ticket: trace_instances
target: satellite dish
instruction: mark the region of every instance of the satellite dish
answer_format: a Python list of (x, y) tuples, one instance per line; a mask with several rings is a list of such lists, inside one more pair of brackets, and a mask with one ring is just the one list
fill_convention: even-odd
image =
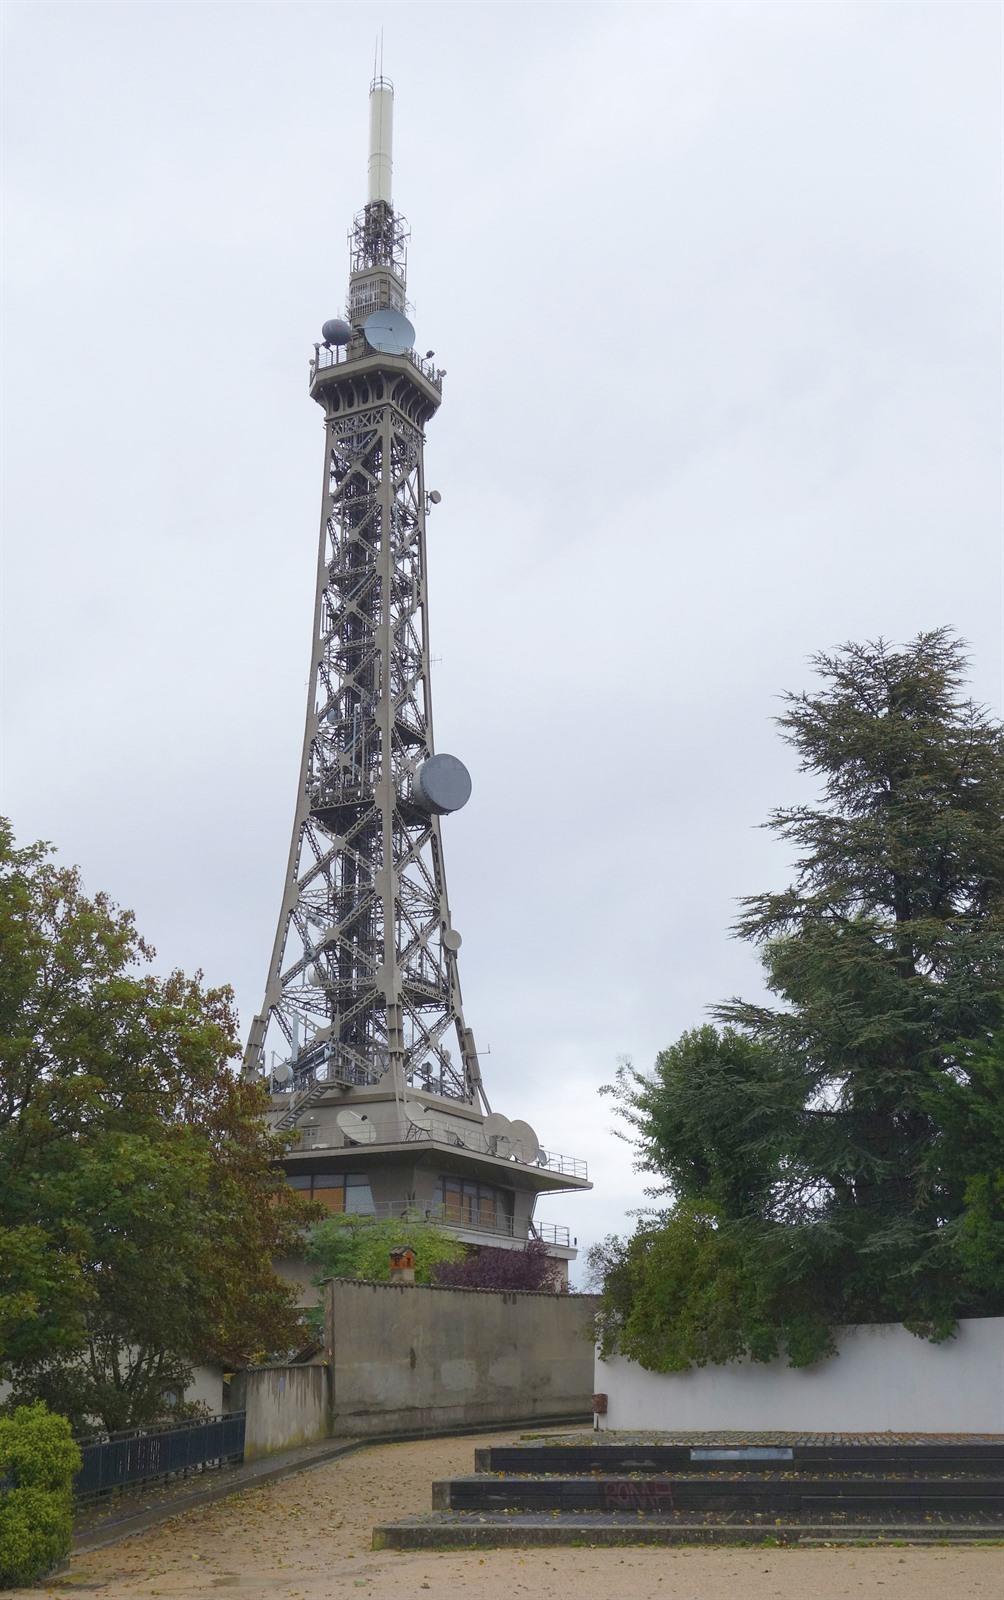
[(409, 1122), (414, 1126), (427, 1131), (431, 1131), (431, 1113), (428, 1109), (415, 1102), (405, 1100), (404, 1105), (405, 1114)]
[(492, 1112), (486, 1118), (483, 1125), (483, 1134), (489, 1138), (509, 1136), (510, 1126), (509, 1119), (500, 1113)]
[(440, 504), (442, 500), (442, 495), (440, 491), (436, 490), (431, 490), (429, 493), (429, 500), (434, 505)]
[(272, 1069), (271, 1075), (274, 1081), (283, 1084), (288, 1082), (292, 1076), (292, 1069), (288, 1062), (283, 1062)]
[(514, 1154), (526, 1164), (532, 1164), (536, 1161), (540, 1148), (539, 1141), (535, 1132), (529, 1124), (521, 1120), (515, 1120), (511, 1122), (508, 1135)]
[(444, 947), (451, 952), (457, 952), (461, 948), (462, 942), (462, 938), (459, 932), (452, 928), (446, 928), (442, 934), (442, 942)]
[(350, 342), (352, 334), (350, 323), (342, 319), (336, 318), (325, 321), (321, 329), (323, 341), (328, 345), (343, 346)]
[(403, 354), (414, 347), (415, 331), (409, 319), (401, 313), (390, 308), (386, 308), (371, 313), (362, 326), (367, 343), (377, 352), (395, 355)]
[(316, 965), (308, 969), (307, 975), (308, 983), (313, 987), (324, 987), (326, 980), (325, 972), (318, 966)]
[(545, 1149), (539, 1149), (536, 1159), (536, 1163), (539, 1167), (544, 1168), (548, 1167), (550, 1160), (550, 1155)]
[(412, 785), (412, 799), (422, 809), (434, 815), (450, 814), (462, 808), (469, 800), (472, 788), (471, 778), (465, 766), (458, 758), (444, 753), (433, 755), (421, 764), (415, 773)]
[(355, 1112), (349, 1108), (338, 1113), (336, 1120), (337, 1126), (351, 1141), (357, 1144), (370, 1144), (376, 1141), (376, 1129), (366, 1116)]

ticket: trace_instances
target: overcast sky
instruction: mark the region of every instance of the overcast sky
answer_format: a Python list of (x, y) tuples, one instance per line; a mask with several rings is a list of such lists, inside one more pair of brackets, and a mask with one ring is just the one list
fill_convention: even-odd
[(643, 1188), (596, 1092), (624, 1053), (644, 1066), (719, 997), (759, 990), (756, 955), (728, 936), (737, 897), (785, 882), (786, 852), (758, 827), (769, 809), (810, 792), (771, 723), (781, 692), (810, 682), (809, 654), (844, 641), (953, 625), (972, 643), (974, 693), (1001, 710), (1000, 8), (995, 4), (585, 4), (32, 3), (6, 6), (4, 806), (23, 841), (43, 836), (136, 914), (165, 971), (175, 964), (235, 986), (245, 1031), (260, 1001), (284, 872), (302, 732), (321, 474), (322, 414), (307, 396), (307, 360), (324, 318), (341, 313), (347, 280), (346, 230), (365, 197), (367, 94), (378, 27), (396, 92), (395, 201), (413, 225), (408, 278), (419, 342), (448, 372), (427, 445), (427, 481), (443, 493), (428, 532), (437, 742), (471, 768), (474, 796), (443, 828), (467, 1009), (495, 1108), (534, 1123), (546, 1147), (588, 1158), (595, 1192), (541, 1206), (586, 1244), (623, 1224)]

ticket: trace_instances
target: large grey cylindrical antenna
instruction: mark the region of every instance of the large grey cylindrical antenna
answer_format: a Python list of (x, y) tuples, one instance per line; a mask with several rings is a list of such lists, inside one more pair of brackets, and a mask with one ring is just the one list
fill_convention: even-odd
[(374, 78), (370, 90), (370, 134), (368, 168), (368, 202), (392, 203), (392, 142), (393, 120), (393, 84), (386, 78), (379, 76)]

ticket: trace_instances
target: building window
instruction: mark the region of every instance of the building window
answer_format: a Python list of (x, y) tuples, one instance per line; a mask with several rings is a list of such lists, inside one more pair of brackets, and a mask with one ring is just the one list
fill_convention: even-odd
[(311, 1175), (299, 1174), (287, 1177), (287, 1182), (292, 1188), (309, 1193), (311, 1198), (330, 1212), (363, 1215), (375, 1215), (375, 1210), (369, 1178), (366, 1174), (346, 1173), (319, 1173)]
[(480, 1228), (507, 1234), (512, 1234), (512, 1193), (483, 1184), (459, 1178), (443, 1176), (440, 1181), (440, 1201), (442, 1205), (444, 1221), (455, 1225)]

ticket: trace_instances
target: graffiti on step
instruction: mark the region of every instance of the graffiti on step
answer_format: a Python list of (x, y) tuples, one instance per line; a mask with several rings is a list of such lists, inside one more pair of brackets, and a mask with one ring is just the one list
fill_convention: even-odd
[(615, 1511), (674, 1511), (673, 1484), (669, 1479), (646, 1478), (611, 1480), (602, 1483), (602, 1506), (605, 1511)]

